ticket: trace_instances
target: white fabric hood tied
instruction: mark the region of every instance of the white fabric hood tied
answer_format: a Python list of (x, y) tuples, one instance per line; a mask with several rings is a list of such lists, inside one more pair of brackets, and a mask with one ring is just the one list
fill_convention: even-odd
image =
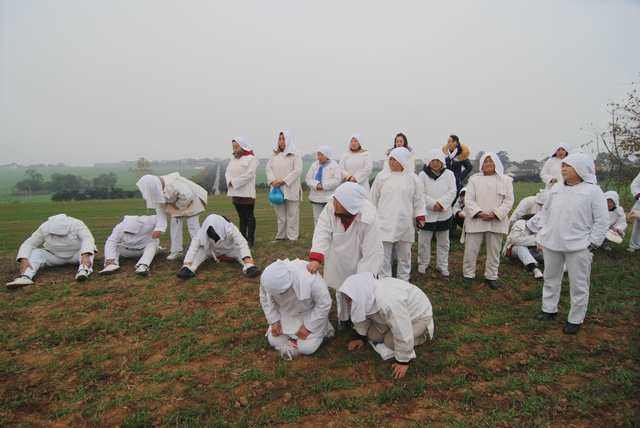
[(375, 298), (375, 292), (376, 280), (373, 274), (369, 272), (364, 272), (349, 276), (340, 288), (339, 292), (344, 294), (351, 299), (351, 310), (350, 312), (352, 323), (358, 323), (365, 321), (366, 317), (379, 311)]
[(444, 154), (442, 150), (434, 149), (430, 150), (427, 157), (425, 157), (425, 164), (428, 166), (431, 161), (434, 160), (438, 160), (442, 162), (444, 168), (446, 166), (446, 162)]
[(353, 133), (349, 139), (348, 144), (348, 149), (351, 150), (351, 143), (352, 139), (356, 139), (358, 142), (360, 146), (361, 150), (365, 150), (364, 146), (361, 139), (361, 134), (359, 133)]
[(551, 157), (555, 157), (558, 150), (562, 148), (563, 149), (569, 154), (572, 152), (572, 147), (569, 145), (565, 143), (560, 143), (553, 151), (550, 156)]
[(200, 242), (206, 242), (210, 239), (207, 233), (208, 228), (212, 226), (216, 233), (220, 238), (221, 241), (224, 241), (232, 232), (233, 225), (226, 219), (220, 215), (212, 214), (204, 221), (198, 233), (198, 238)]
[(365, 200), (368, 200), (368, 193), (364, 187), (356, 183), (350, 182), (346, 182), (337, 187), (333, 195), (333, 196), (351, 215), (355, 215), (360, 212)]
[(326, 157), (329, 159), (333, 159), (333, 153), (332, 148), (326, 145), (321, 145), (323, 146), (319, 146), (316, 151), (317, 153), (321, 153)]
[(247, 138), (245, 137), (237, 137), (232, 140), (233, 141), (234, 141), (238, 143), (238, 144), (241, 148), (242, 149), (246, 151), (253, 151), (253, 147), (249, 144)]
[(298, 260), (291, 261), (288, 259), (283, 260), (278, 260), (265, 268), (261, 276), (261, 284), (270, 294), (281, 294), (285, 292), (292, 287), (298, 299), (303, 300), (311, 298), (311, 287), (316, 277), (308, 272), (305, 263), (295, 263), (300, 261)]
[(296, 150), (294, 141), (289, 130), (282, 130), (278, 132), (274, 146), (274, 152), (278, 152), (279, 148), (278, 147), (278, 143), (279, 135), (282, 134), (284, 135), (285, 143), (285, 148), (283, 151), (284, 155), (294, 154)]
[(140, 232), (144, 226), (147, 220), (151, 221), (152, 218), (155, 223), (156, 217), (155, 215), (149, 216), (144, 216), (126, 215), (123, 219), (123, 228), (126, 233), (135, 234)]
[(159, 177), (152, 175), (144, 175), (138, 180), (136, 184), (146, 202), (147, 208), (156, 208), (160, 204), (164, 204), (166, 201), (165, 197), (163, 193), (162, 184)]
[(597, 184), (597, 181), (595, 169), (595, 164), (592, 157), (587, 154), (583, 153), (576, 153), (572, 154), (561, 160), (562, 162), (573, 167), (578, 175), (584, 182), (592, 184)]
[(540, 205), (544, 205), (548, 199), (549, 195), (548, 191), (544, 189), (541, 189), (535, 196), (535, 202)]
[(485, 152), (480, 159), (479, 164), (479, 169), (482, 170), (482, 165), (483, 165), (486, 158), (490, 157), (493, 161), (495, 165), (495, 170), (498, 175), (502, 176), (504, 173), (504, 168), (502, 163), (499, 157), (493, 152)]
[(620, 206), (619, 197), (618, 193), (615, 191), (608, 191), (604, 193), (605, 200), (606, 199), (612, 199), (616, 207)]
[(67, 235), (71, 227), (71, 222), (68, 217), (64, 214), (60, 214), (50, 217), (49, 217), (44, 228), (43, 228), (46, 233), (54, 235), (63, 236)]
[(412, 154), (407, 148), (403, 147), (398, 147), (391, 150), (388, 157), (394, 159), (400, 163), (405, 171), (413, 171), (411, 164)]

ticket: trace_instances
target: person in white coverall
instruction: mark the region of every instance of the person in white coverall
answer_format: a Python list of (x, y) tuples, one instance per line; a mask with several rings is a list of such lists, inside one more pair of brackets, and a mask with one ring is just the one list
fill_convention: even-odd
[(554, 319), (557, 315), (564, 269), (565, 265), (568, 273), (570, 286), (571, 306), (563, 332), (567, 334), (576, 334), (585, 319), (589, 298), (591, 266), (593, 257), (591, 250), (602, 245), (609, 226), (609, 219), (606, 202), (602, 191), (597, 183), (594, 160), (588, 155), (581, 153), (574, 153), (563, 159), (562, 168), (563, 182), (557, 184), (552, 188), (542, 213), (542, 227), (538, 234), (538, 242), (543, 249), (545, 269), (542, 302), (542, 310), (538, 318), (542, 320)]
[[(340, 185), (336, 190), (332, 199), (320, 216), (314, 232), (309, 258), (308, 270), (312, 273), (316, 273), (324, 263), (324, 278), (328, 286), (337, 291), (348, 276), (359, 272), (380, 272), (384, 257), (383, 247), (378, 223), (376, 219), (376, 209), (368, 199), (367, 191), (360, 185), (352, 182), (348, 182)], [(347, 313), (340, 313), (344, 303), (337, 297), (338, 318), (341, 323), (349, 320)]]
[(542, 254), (537, 248), (537, 232), (539, 231), (541, 215), (535, 215), (528, 214), (513, 223), (506, 239), (502, 254), (511, 258), (517, 259), (524, 265), (527, 270), (531, 272), (535, 279), (543, 279), (543, 273), (538, 266), (543, 260)]
[(19, 264), (20, 276), (5, 285), (11, 289), (33, 284), (33, 279), (42, 267), (55, 266), (78, 263), (78, 269), (75, 279), (80, 282), (86, 280), (93, 271), (93, 258), (97, 250), (94, 238), (87, 226), (80, 220), (63, 214), (59, 214), (51, 217), (38, 228), (19, 248), (16, 260)]
[(412, 360), (416, 358), (415, 347), (426, 342), (428, 336), (433, 339), (434, 329), (433, 311), (431, 303), (425, 293), (417, 287), (405, 281), (392, 278), (377, 278), (370, 272), (351, 275), (341, 287), (338, 293), (344, 295), (356, 335), (348, 344), (349, 351), (362, 348), (367, 340), (375, 344), (380, 348), (391, 350), (395, 361), (392, 365), (393, 377), (397, 379), (404, 377)]
[(370, 198), (377, 210), (377, 215), (384, 252), (384, 261), (380, 274), (385, 277), (392, 277), (392, 256), (394, 252), (397, 257), (397, 277), (404, 280), (409, 280), (411, 269), (411, 248), (415, 238), (415, 223), (422, 227), (425, 222), (425, 206), (420, 184), (411, 164), (412, 154), (404, 147), (394, 148), (390, 153), (388, 161), (390, 167), (390, 171), (383, 171), (376, 176), (370, 194)]
[(550, 189), (555, 183), (562, 182), (561, 165), (563, 159), (571, 153), (573, 149), (569, 145), (562, 143), (555, 148), (543, 166), (540, 173), (540, 178), (545, 185), (546, 189)]
[(352, 135), (349, 141), (348, 152), (343, 154), (339, 163), (342, 169), (344, 182), (352, 182), (362, 185), (368, 192), (370, 189), (369, 179), (373, 168), (373, 163), (368, 152), (362, 145), (361, 135), (356, 133)]
[(338, 163), (333, 160), (333, 156), (331, 148), (327, 146), (321, 146), (316, 150), (317, 159), (311, 166), (306, 175), (306, 183), (309, 188), (309, 199), (313, 209), (314, 225), (316, 225), (319, 217), (326, 204), (331, 200), (331, 196), (333, 192), (342, 182), (343, 175), (342, 170)]
[(266, 334), (269, 344), (281, 353), (282, 358), (292, 359), (299, 355), (312, 355), (319, 347), (325, 338), (331, 338), (334, 334), (334, 330), (328, 319), (332, 302), (327, 286), (321, 275), (308, 273), (306, 261), (296, 260), (291, 261), (287, 260), (278, 260), (265, 268), (260, 280), (260, 302), (269, 326)]
[(152, 237), (157, 240), (167, 227), (167, 217), (171, 217), (171, 225), (170, 229), (171, 241), (170, 253), (166, 260), (176, 260), (182, 256), (183, 248), (183, 225), (185, 218), (190, 237), (193, 238), (199, 229), (199, 214), (205, 211), (208, 195), (206, 190), (194, 182), (183, 177), (179, 173), (175, 172), (170, 174), (162, 176), (146, 175), (140, 178), (136, 184), (146, 202), (148, 209), (155, 209), (157, 217), (156, 227)]
[(513, 205), (514, 199), (512, 178), (504, 174), (502, 163), (496, 153), (488, 152), (481, 157), (479, 163), (481, 171), (470, 178), (466, 187), (465, 204), (464, 242), (465, 246), (463, 262), (463, 279), (468, 285), (475, 278), (477, 259), (483, 240), (485, 244), (486, 258), (484, 275), (486, 284), (492, 289), (500, 288), (497, 282), (500, 260), (502, 239), (508, 233), (509, 223), (509, 212)]
[(609, 219), (609, 229), (606, 238), (606, 242), (604, 246), (604, 250), (611, 250), (609, 243), (618, 244), (624, 238), (627, 227), (626, 215), (623, 208), (620, 204), (619, 194), (615, 191), (608, 191), (604, 193), (607, 204)]
[(633, 225), (632, 232), (629, 244), (628, 251), (633, 252), (640, 249), (640, 172), (632, 182), (630, 186), (631, 193), (635, 201), (634, 205), (631, 211), (631, 217), (633, 220)]
[(121, 222), (116, 225), (111, 234), (106, 241), (104, 251), (104, 267), (100, 274), (109, 274), (118, 271), (120, 267), (119, 261), (120, 257), (129, 258), (139, 258), (136, 264), (136, 274), (143, 276), (148, 275), (150, 266), (153, 261), (159, 247), (159, 239), (154, 239), (152, 235), (156, 227), (157, 217), (155, 214), (150, 216), (125, 216)]
[(529, 218), (541, 211), (543, 206), (546, 201), (548, 195), (548, 191), (542, 188), (536, 195), (524, 197), (518, 204), (516, 208), (510, 216), (510, 225), (513, 225), (516, 221), (528, 216)]
[(188, 279), (194, 277), (199, 266), (206, 260), (211, 258), (216, 262), (226, 261), (239, 263), (246, 277), (257, 277), (260, 272), (256, 266), (247, 241), (234, 224), (224, 217), (216, 214), (211, 214), (206, 218), (197, 234), (192, 240), (188, 251), (183, 262), (183, 266), (176, 276), (182, 279)]
[(277, 219), (277, 227), (276, 240), (297, 240), (299, 236), (299, 207), (302, 196), (300, 179), (303, 167), (302, 159), (296, 151), (292, 136), (287, 130), (282, 130), (278, 134), (273, 150), (273, 154), (266, 166), (267, 181), (272, 188), (276, 187), (282, 190), (285, 202), (280, 205), (273, 205)]
[(436, 268), (444, 278), (449, 278), (448, 262), (450, 246), (450, 230), (453, 224), (452, 204), (456, 196), (457, 189), (455, 176), (451, 170), (446, 169), (444, 155), (441, 150), (431, 150), (425, 160), (425, 164), (418, 176), (420, 183), (426, 210), (426, 221), (423, 228), (418, 231), (418, 272), (424, 274), (430, 265), (431, 253), (431, 241), (435, 237), (437, 246), (436, 257)]

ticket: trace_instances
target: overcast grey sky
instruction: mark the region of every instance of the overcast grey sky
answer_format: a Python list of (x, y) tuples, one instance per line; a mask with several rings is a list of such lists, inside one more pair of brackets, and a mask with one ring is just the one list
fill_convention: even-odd
[(247, 135), (261, 157), (268, 156), (278, 127), (290, 128), (301, 152), (311, 152), (318, 144), (329, 144), (342, 153), (350, 134), (358, 130), (375, 157), (380, 159), (397, 131), (404, 131), (420, 156), (445, 142), (448, 133), (457, 133), (473, 150), (507, 150), (515, 159), (542, 157), (557, 140), (578, 144), (590, 138), (581, 127), (606, 124), (605, 103), (623, 96), (640, 71), (640, 1), (551, 0), (525, 1), (306, 1), (48, 0), (0, 0), (0, 163), (65, 162), (78, 165), (146, 157), (153, 159), (228, 156), (230, 136)]

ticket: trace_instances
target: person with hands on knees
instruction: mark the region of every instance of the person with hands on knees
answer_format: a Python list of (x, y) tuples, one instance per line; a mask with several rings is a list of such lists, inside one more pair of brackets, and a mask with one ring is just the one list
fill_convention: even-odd
[(260, 273), (253, 258), (247, 241), (234, 224), (224, 217), (216, 214), (211, 214), (205, 220), (196, 236), (192, 239), (191, 244), (183, 262), (183, 266), (177, 274), (180, 279), (187, 279), (195, 277), (198, 268), (206, 259), (213, 258), (215, 262), (225, 261), (230, 262), (237, 262), (241, 265), (244, 275), (251, 278), (257, 277)]
[(93, 271), (93, 261), (94, 255), (97, 251), (94, 238), (87, 226), (81, 221), (63, 214), (59, 214), (51, 217), (38, 228), (19, 248), (16, 260), (19, 264), (20, 275), (12, 281), (6, 284), (7, 288), (13, 289), (33, 284), (33, 280), (41, 267), (58, 266), (78, 263), (78, 269), (75, 277), (76, 281), (85, 281)]
[(287, 260), (278, 260), (266, 267), (260, 279), (260, 302), (269, 326), (266, 334), (269, 344), (278, 351), (284, 359), (290, 360), (300, 355), (312, 355), (319, 347), (325, 338), (333, 337), (334, 330), (328, 319), (331, 306), (331, 298), (326, 284), (320, 274), (311, 274), (307, 269), (307, 262), (298, 259), (291, 261)]
[(371, 201), (376, 207), (381, 239), (383, 243), (384, 261), (380, 275), (387, 277), (392, 277), (392, 260), (394, 252), (397, 257), (397, 277), (404, 280), (409, 280), (411, 269), (411, 251), (412, 245), (415, 240), (415, 224), (421, 229), (425, 223), (425, 205), (421, 188), (417, 175), (413, 172), (411, 163), (412, 155), (405, 147), (399, 147), (391, 150), (388, 159), (389, 171), (383, 171), (376, 176), (370, 194)]
[(393, 278), (378, 278), (368, 271), (350, 276), (341, 287), (337, 294), (342, 294), (347, 303), (344, 310), (348, 312), (353, 323), (354, 337), (348, 344), (348, 350), (353, 351), (362, 348), (367, 340), (384, 359), (395, 358), (392, 368), (393, 377), (398, 380), (406, 375), (411, 361), (416, 358), (415, 347), (425, 343), (428, 335), (432, 340), (434, 332), (434, 325), (432, 305), (425, 293), (417, 287), (405, 281)]
[(542, 310), (537, 318), (541, 320), (554, 320), (557, 314), (565, 265), (569, 277), (571, 305), (566, 324), (563, 330), (564, 334), (577, 334), (585, 318), (589, 299), (589, 294), (592, 258), (592, 250), (602, 245), (609, 226), (609, 218), (605, 198), (601, 189), (597, 184), (594, 161), (588, 154), (574, 153), (563, 159), (562, 170), (563, 182), (555, 185), (550, 191), (549, 197), (542, 212), (542, 227), (538, 234), (538, 242), (542, 248), (545, 266), (542, 299)]
[(486, 284), (492, 289), (500, 288), (497, 282), (500, 261), (502, 238), (508, 233), (509, 225), (509, 212), (513, 205), (514, 199), (512, 178), (504, 174), (502, 163), (495, 153), (487, 152), (480, 159), (479, 163), (481, 171), (470, 178), (466, 188), (464, 213), (465, 217), (463, 240), (465, 244), (463, 262), (463, 280), (468, 284), (472, 282), (476, 274), (476, 261), (484, 240), (486, 251), (486, 259), (484, 276)]

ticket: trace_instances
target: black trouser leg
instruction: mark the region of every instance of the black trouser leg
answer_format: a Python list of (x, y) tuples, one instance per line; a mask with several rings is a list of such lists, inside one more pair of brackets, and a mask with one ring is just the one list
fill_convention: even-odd
[(245, 205), (235, 204), (234, 205), (236, 210), (238, 214), (239, 220), (239, 229), (242, 235), (247, 239), (247, 226)]
[(254, 245), (255, 241), (256, 221), (254, 213), (254, 204), (250, 205), (247, 205), (247, 239), (250, 246)]

